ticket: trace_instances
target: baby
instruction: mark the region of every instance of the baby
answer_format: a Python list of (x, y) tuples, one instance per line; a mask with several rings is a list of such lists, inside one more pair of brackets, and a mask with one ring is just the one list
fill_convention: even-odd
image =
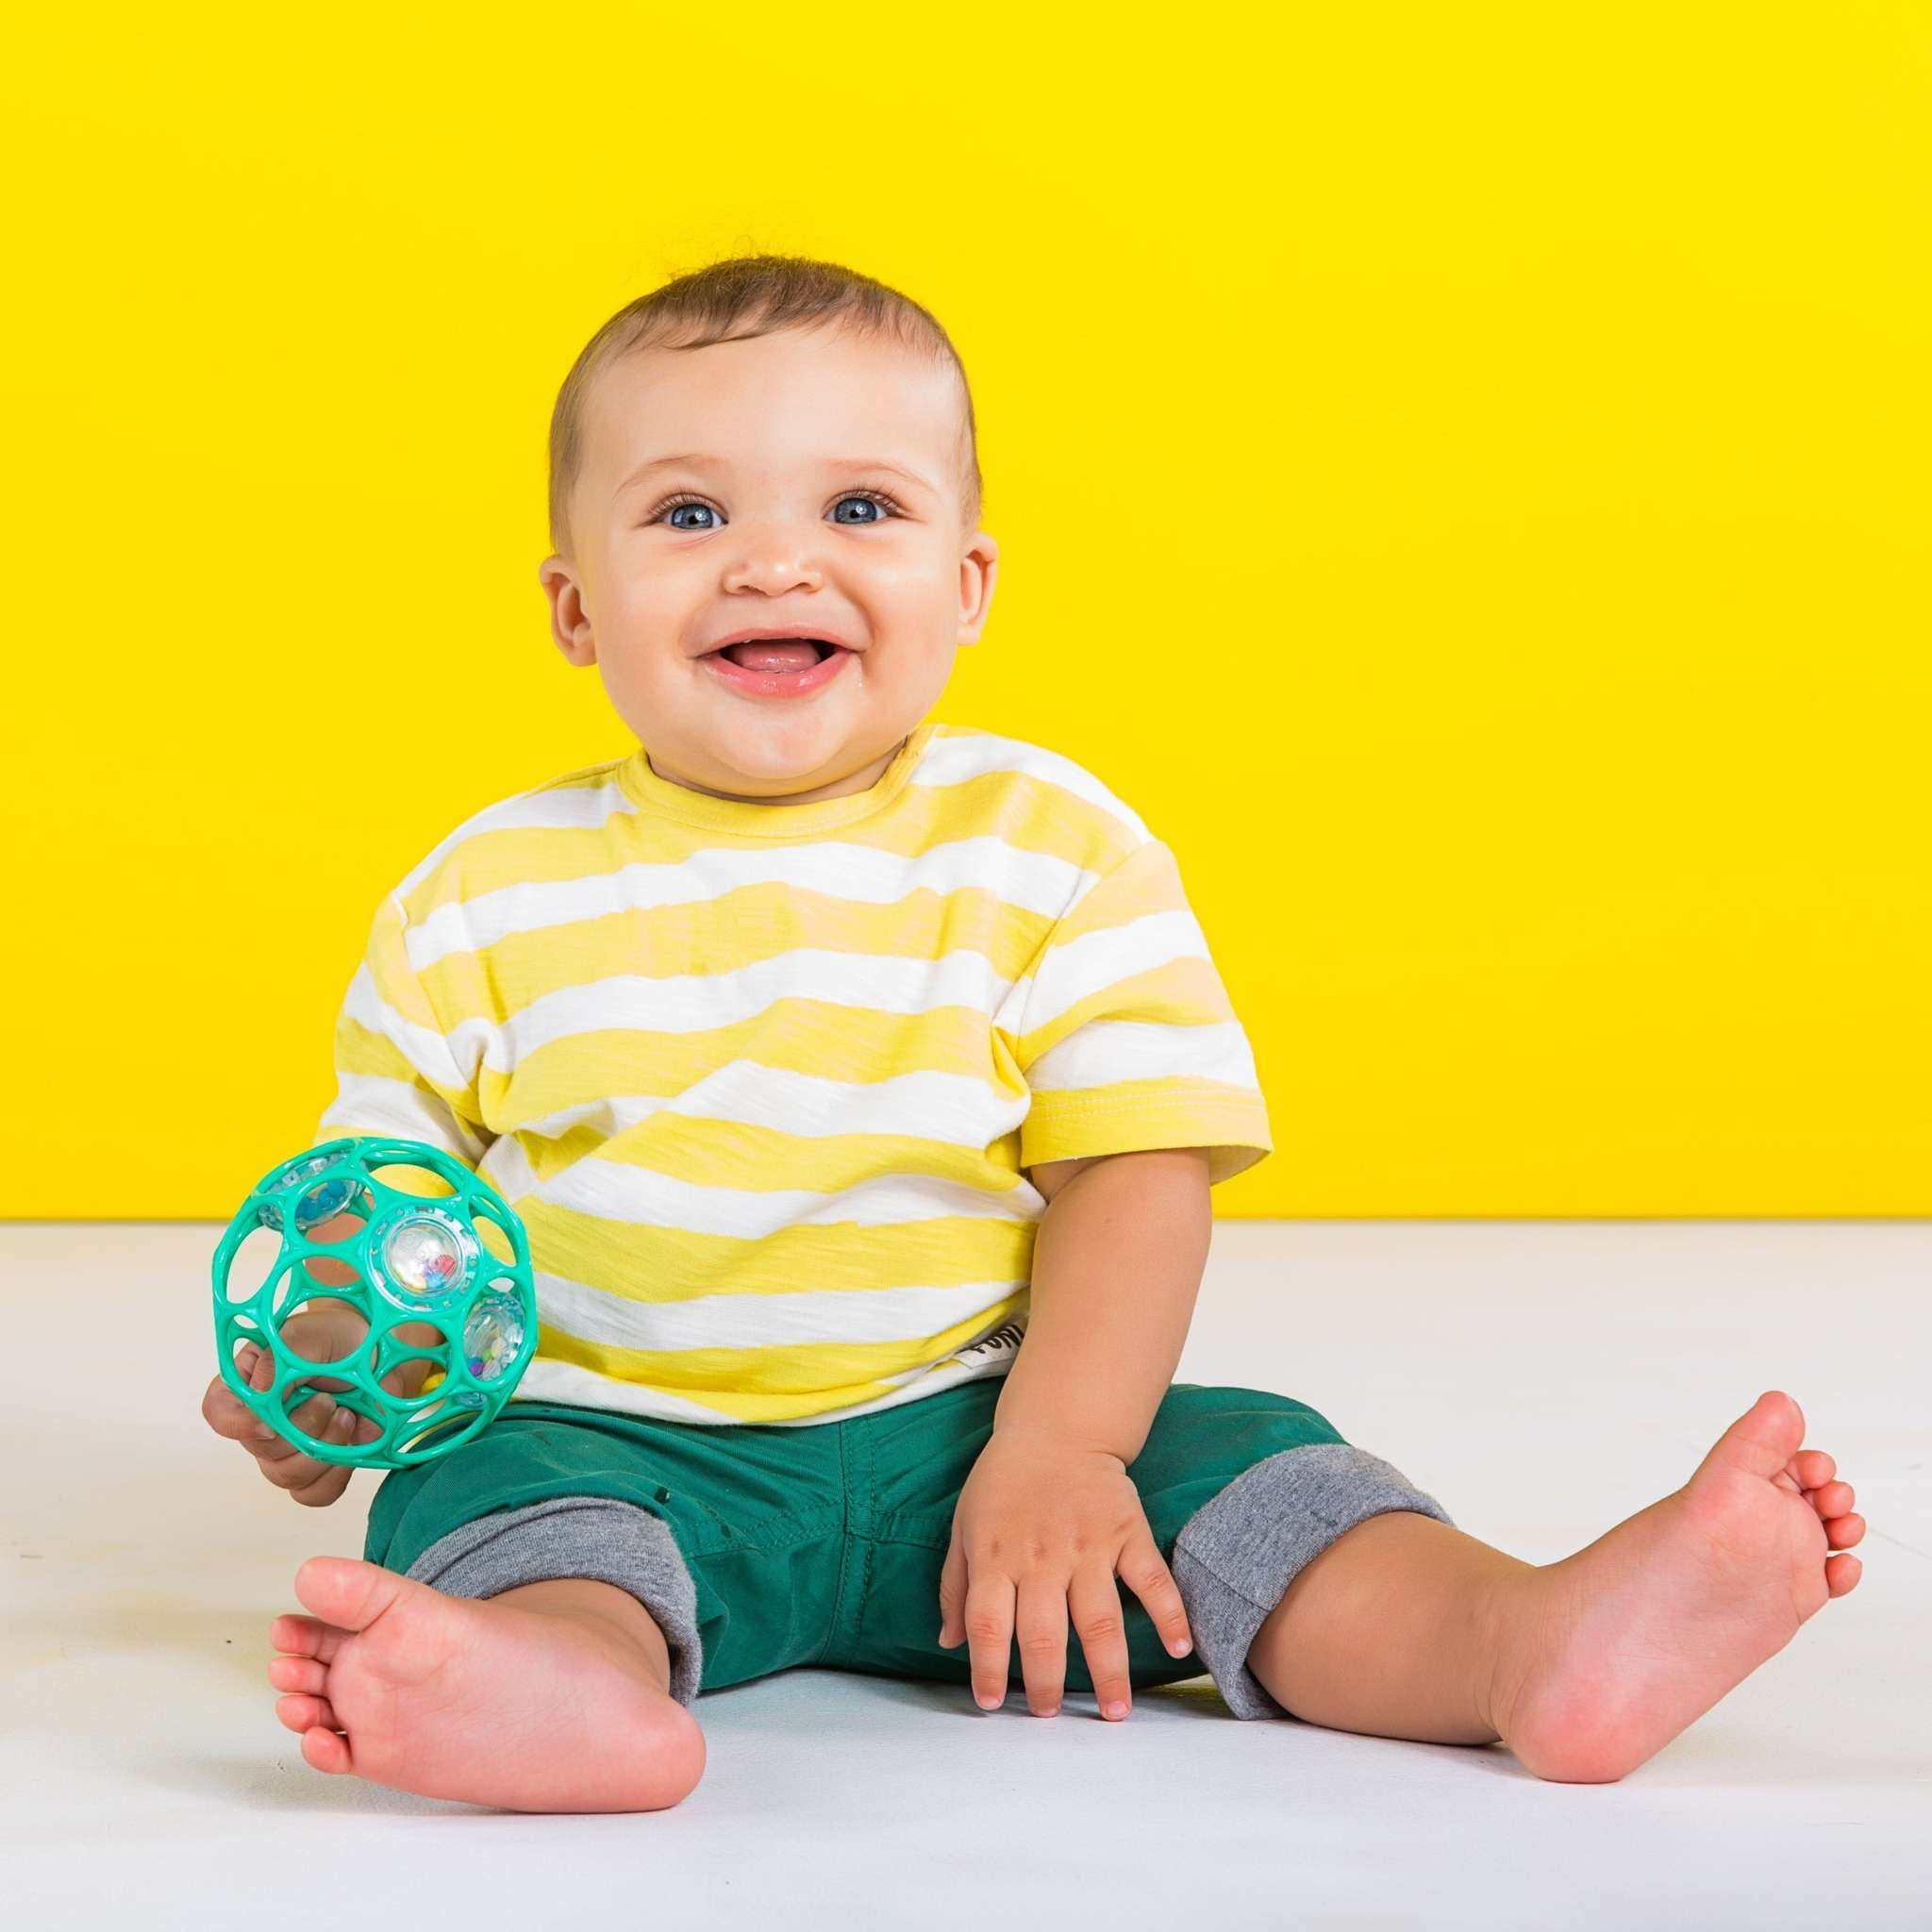
[[(1118, 1720), (1136, 1688), (1209, 1674), (1234, 1714), (1509, 1750), (1544, 1779), (1614, 1781), (1651, 1757), (1857, 1581), (1863, 1521), (1790, 1395), (1767, 1391), (1722, 1434), (1684, 1485), (1560, 1562), (1531, 1566), (1459, 1532), (1440, 1505), (1305, 1404), (1260, 1389), (1173, 1384), (1211, 1235), (1210, 1189), (1272, 1149), (1253, 1059), (1166, 846), (1101, 779), (1045, 747), (927, 717), (988, 616), (998, 550), (984, 530), (971, 393), (950, 340), (928, 311), (876, 281), (826, 263), (767, 255), (718, 262), (632, 303), (593, 337), (565, 380), (552, 422), (548, 593), (554, 640), (571, 665), (593, 666), (639, 748), (489, 807), (457, 827), (383, 898), (335, 1034), (340, 1088), (317, 1136), (402, 1135), (438, 1144), (492, 1183), (528, 1228), (541, 1322), (540, 1348), (505, 1412), (450, 1453), (383, 1475), (360, 1559), (312, 1557), (270, 1633), (277, 1713), (315, 1769), (495, 1807), (611, 1812), (675, 1806), (702, 1777), (699, 1692), (802, 1664), (958, 1683), (992, 1709), (1016, 1683), (1041, 1717), (1075, 1690)], [(217, 1377), (203, 1413), (300, 1503), (332, 1504), (352, 1474), (269, 1433)], [(305, 1357), (338, 1360), (366, 1330), (351, 1304), (317, 1295), (284, 1330)], [(340, 1442), (377, 1436), (341, 1383), (297, 1417)], [(393, 1365), (385, 1386), (414, 1395), (429, 1372), (421, 1358)], [(273, 1362), (243, 1349), (238, 1371), (266, 1388)]]

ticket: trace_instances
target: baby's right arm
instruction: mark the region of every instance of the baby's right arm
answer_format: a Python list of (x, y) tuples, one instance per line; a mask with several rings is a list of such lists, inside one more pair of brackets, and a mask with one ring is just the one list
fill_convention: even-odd
[[(205, 1393), (202, 1413), (216, 1434), (240, 1441), (254, 1456), (264, 1477), (308, 1507), (325, 1507), (341, 1498), (354, 1467), (313, 1458), (275, 1432), (235, 1395), (218, 1374)], [(311, 1300), (282, 1324), (280, 1335), (292, 1352), (311, 1361), (335, 1362), (352, 1353), (367, 1332), (368, 1323), (352, 1304), (333, 1298)], [(374, 1422), (335, 1406), (326, 1393), (315, 1394), (290, 1414), (309, 1434), (333, 1442), (374, 1441), (381, 1432)], [(404, 1362), (383, 1378), (381, 1386), (394, 1395), (414, 1396), (436, 1365), (420, 1359)], [(254, 1390), (266, 1391), (273, 1379), (273, 1360), (252, 1345), (240, 1351), (236, 1364)], [(345, 1262), (320, 1257), (308, 1265), (312, 1278), (326, 1286), (342, 1285), (358, 1278)], [(342, 1240), (363, 1224), (356, 1216), (341, 1214), (311, 1230), (314, 1240)], [(441, 1333), (426, 1324), (409, 1324), (393, 1330), (397, 1339), (414, 1346), (434, 1346)], [(315, 1376), (310, 1378), (320, 1390), (342, 1390), (350, 1385), (335, 1377)]]

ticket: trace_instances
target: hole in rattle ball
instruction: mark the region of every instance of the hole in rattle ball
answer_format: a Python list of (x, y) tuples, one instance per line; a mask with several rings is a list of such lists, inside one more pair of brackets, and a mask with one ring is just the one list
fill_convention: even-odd
[(361, 1414), (351, 1391), (332, 1378), (305, 1378), (291, 1383), (284, 1393), (283, 1407), (291, 1424), (311, 1437), (324, 1440), (337, 1411), (345, 1407), (358, 1416), (359, 1428)]
[(362, 1312), (354, 1308), (346, 1315), (336, 1297), (305, 1281), (300, 1272), (291, 1270), (278, 1286), (267, 1315), (285, 1355), (320, 1365), (343, 1362), (358, 1352), (367, 1334), (367, 1319), (354, 1319)]
[(466, 1430), (472, 1433), (481, 1425), (482, 1410), (453, 1398), (448, 1403), (433, 1406), (414, 1418), (396, 1446), (405, 1451), (420, 1451), (433, 1445), (441, 1448), (459, 1440)]
[(449, 1343), (445, 1331), (427, 1322), (416, 1321), (398, 1324), (378, 1340), (374, 1372), (380, 1385), (391, 1394), (408, 1398), (421, 1393), (425, 1380), (441, 1374)]
[(251, 1372), (241, 1358), (250, 1351), (264, 1352), (267, 1345), (258, 1324), (251, 1318), (243, 1316), (235, 1321), (231, 1334), (230, 1357), (238, 1379), (245, 1383), (250, 1381)]
[(481, 1204), (474, 1216), (473, 1225), (479, 1243), (494, 1261), (507, 1265), (513, 1263), (515, 1257), (512, 1243), (508, 1236), (499, 1224), (486, 1204)]
[(428, 1199), (446, 1199), (457, 1193), (457, 1188), (435, 1171), (420, 1162), (396, 1161), (370, 1167), (368, 1171), (374, 1179), (398, 1192)]
[[(374, 1211), (374, 1199), (367, 1190), (358, 1187), (347, 1206), (341, 1211), (305, 1230), (310, 1241), (343, 1246), (360, 1234)], [(325, 1287), (341, 1287), (358, 1283), (362, 1279), (346, 1257), (334, 1255), (306, 1256), (300, 1265), (309, 1279)]]
[(231, 1302), (245, 1302), (253, 1299), (270, 1279), (282, 1250), (281, 1230), (259, 1225), (248, 1232), (232, 1253), (225, 1285), (226, 1297)]

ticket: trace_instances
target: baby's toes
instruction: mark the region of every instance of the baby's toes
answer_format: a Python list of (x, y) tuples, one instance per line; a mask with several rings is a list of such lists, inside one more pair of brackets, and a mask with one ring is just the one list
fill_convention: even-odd
[(1788, 1467), (1796, 1479), (1800, 1488), (1807, 1490), (1818, 1488), (1831, 1481), (1836, 1475), (1835, 1458), (1822, 1450), (1801, 1450), (1792, 1457)]
[(313, 1617), (287, 1612), (272, 1620), (269, 1640), (276, 1650), (320, 1659), (325, 1664), (329, 1663), (348, 1633)]
[(1866, 1526), (1864, 1518), (1855, 1511), (1827, 1520), (1824, 1524), (1829, 1546), (1835, 1549), (1846, 1549), (1862, 1540)]
[(1824, 1574), (1830, 1597), (1842, 1597), (1856, 1586), (1862, 1573), (1861, 1559), (1850, 1554), (1839, 1553), (1826, 1557)]
[(351, 1770), (351, 1752), (347, 1740), (331, 1727), (317, 1726), (302, 1732), (301, 1747), (305, 1760), (315, 1770), (333, 1774), (343, 1774)]
[(1855, 1492), (1851, 1485), (1841, 1480), (1832, 1480), (1804, 1491), (1807, 1500), (1811, 1503), (1821, 1518), (1828, 1520), (1844, 1515), (1853, 1507)]
[(327, 1698), (295, 1693), (278, 1699), (275, 1707), (278, 1719), (290, 1730), (303, 1735), (317, 1725), (334, 1733), (341, 1728)]
[(303, 1692), (318, 1696), (326, 1690), (328, 1669), (316, 1658), (290, 1656), (271, 1658), (267, 1666), (268, 1680), (275, 1689), (287, 1692)]

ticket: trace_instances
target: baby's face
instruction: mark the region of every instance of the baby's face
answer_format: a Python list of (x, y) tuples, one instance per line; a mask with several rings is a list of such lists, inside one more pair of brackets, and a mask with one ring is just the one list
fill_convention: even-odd
[[(541, 568), (557, 641), (573, 664), (596, 663), (609, 696), (660, 776), (701, 791), (765, 803), (804, 803), (868, 789), (943, 691), (958, 645), (976, 642), (994, 589), (997, 544), (963, 524), (960, 392), (946, 364), (834, 327), (740, 339), (693, 350), (644, 350), (605, 370), (587, 399), (584, 460), (571, 501), (571, 558), (550, 556)], [(795, 694), (755, 696), (707, 658), (717, 641), (746, 629), (768, 627), (839, 640), (851, 647), (828, 680)]]

